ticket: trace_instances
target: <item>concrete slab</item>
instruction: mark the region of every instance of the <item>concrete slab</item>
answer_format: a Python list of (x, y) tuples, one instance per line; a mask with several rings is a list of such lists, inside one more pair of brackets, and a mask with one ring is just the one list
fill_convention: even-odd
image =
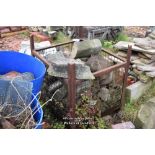
[(137, 101), (145, 92), (146, 91), (153, 85), (151, 84), (155, 84), (155, 80), (152, 80), (147, 83), (143, 83), (139, 81), (131, 85), (126, 88), (126, 101), (130, 102), (135, 101)]

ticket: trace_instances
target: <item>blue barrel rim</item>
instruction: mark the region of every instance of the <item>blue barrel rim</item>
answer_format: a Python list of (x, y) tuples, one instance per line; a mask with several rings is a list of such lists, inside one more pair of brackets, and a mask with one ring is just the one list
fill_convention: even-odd
[(46, 71), (46, 68), (44, 63), (38, 59), (32, 56), (22, 53), (21, 53), (17, 51), (9, 50), (11, 51), (1, 51), (0, 49), (0, 53), (14, 53), (12, 52), (16, 53), (14, 54), (25, 55), (35, 60), (36, 61), (37, 61), (43, 65), (44, 66), (44, 70), (42, 74), (36, 78), (32, 80), (32, 82), (36, 80), (41, 78), (41, 77), (45, 75)]

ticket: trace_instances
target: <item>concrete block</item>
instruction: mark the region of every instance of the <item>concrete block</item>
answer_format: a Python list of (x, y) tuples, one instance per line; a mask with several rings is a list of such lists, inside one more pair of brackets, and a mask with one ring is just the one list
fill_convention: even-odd
[(139, 81), (131, 85), (126, 88), (126, 101), (131, 101), (129, 102), (136, 101), (149, 89), (152, 85), (153, 84), (155, 84), (155, 80), (152, 80), (147, 83), (143, 83)]

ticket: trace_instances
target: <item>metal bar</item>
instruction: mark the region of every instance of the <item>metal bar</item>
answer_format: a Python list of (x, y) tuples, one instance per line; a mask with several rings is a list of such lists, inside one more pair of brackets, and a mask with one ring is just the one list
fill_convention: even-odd
[(68, 41), (70, 42), (61, 43), (54, 45), (46, 47), (42, 47), (42, 48), (35, 49), (36, 51), (45, 50), (51, 48), (57, 47), (65, 45), (74, 43), (76, 41)]
[(127, 60), (124, 58), (122, 58), (112, 53), (106, 49), (104, 48), (102, 48), (102, 52), (103, 51), (109, 54), (110, 55), (115, 57), (119, 59), (124, 62)]
[(30, 43), (31, 55), (33, 55), (33, 50), (35, 49), (34, 42), (34, 37), (31, 33), (30, 38)]
[(122, 93), (121, 100), (121, 109), (123, 109), (125, 104), (125, 93), (127, 84), (128, 72), (130, 64), (130, 60), (132, 52), (132, 46), (128, 46), (127, 59), (127, 60), (125, 68), (125, 73), (123, 83)]
[[(68, 94), (69, 108), (69, 112), (70, 116), (73, 121), (72, 122), (74, 123), (75, 114), (75, 110), (76, 96), (76, 76), (75, 67), (75, 63), (72, 63), (72, 62), (68, 64)], [(73, 128), (75, 128), (75, 125), (73, 124), (70, 126)]]
[(93, 74), (95, 77), (99, 77), (105, 74), (110, 73), (110, 72), (119, 68), (124, 67), (126, 66), (126, 62), (122, 62), (124, 63), (120, 63), (109, 67), (98, 71), (93, 73)]
[(42, 61), (48, 68), (50, 64), (44, 57), (43, 57), (37, 52), (34, 50), (32, 50), (32, 55), (36, 57)]

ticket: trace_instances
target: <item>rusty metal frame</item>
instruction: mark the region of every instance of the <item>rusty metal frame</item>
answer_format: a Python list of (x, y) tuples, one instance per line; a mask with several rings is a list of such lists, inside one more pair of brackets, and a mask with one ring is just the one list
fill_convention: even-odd
[(112, 53), (107, 50), (103, 49), (101, 50), (108, 54), (115, 57), (116, 58), (122, 61), (122, 62), (109, 67), (104, 69), (102, 69), (98, 71), (93, 73), (94, 76), (97, 77), (103, 76), (103, 75), (111, 72), (115, 70), (123, 67), (124, 69), (125, 67), (125, 72), (123, 80), (123, 85), (121, 95), (121, 99), (120, 103), (121, 102), (120, 106), (117, 106), (110, 109), (101, 115), (107, 115), (105, 114), (111, 113), (117, 110), (122, 109), (124, 108), (125, 102), (125, 92), (127, 83), (128, 73), (129, 68), (130, 64), (130, 59), (132, 52), (132, 46), (128, 46), (127, 57), (127, 59), (126, 60), (119, 57)]
[[(109, 112), (104, 113), (103, 115), (110, 113), (111, 113), (116, 110), (118, 110), (124, 107), (125, 101), (125, 91), (127, 83), (128, 73), (128, 71), (130, 63), (130, 59), (132, 51), (132, 46), (128, 46), (127, 59), (122, 58), (112, 53), (106, 49), (102, 49), (102, 51), (120, 60), (122, 62), (117, 64), (116, 64), (107, 68), (99, 70), (99, 71), (93, 73), (93, 74), (95, 77), (99, 77), (103, 75), (111, 72), (122, 67), (125, 68), (125, 72), (123, 80), (123, 84), (121, 98), (121, 106), (112, 108), (113, 109), (109, 109)], [(75, 68), (75, 64), (71, 63), (69, 64), (68, 65), (68, 79), (64, 79), (65, 83), (66, 81), (68, 85), (68, 92), (69, 110), (70, 115), (73, 119), (75, 117), (75, 113), (76, 95), (76, 85), (82, 80), (77, 80), (76, 77)], [(39, 51), (55, 47), (57, 47), (70, 44), (72, 45), (74, 42), (75, 41), (71, 41), (54, 45), (47, 47), (43, 48), (35, 49), (34, 44), (34, 36), (32, 35), (30, 35), (30, 42), (31, 50), (31, 54), (39, 59), (48, 67), (50, 65), (46, 59), (41, 56), (38, 52)]]

